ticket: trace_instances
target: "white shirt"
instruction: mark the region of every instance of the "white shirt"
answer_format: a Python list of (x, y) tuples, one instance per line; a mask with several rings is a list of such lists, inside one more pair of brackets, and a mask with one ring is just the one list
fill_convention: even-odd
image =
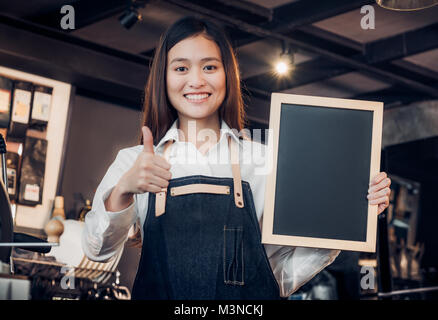
[[(257, 217), (261, 228), (264, 205), (264, 199), (267, 169), (265, 170), (267, 147), (259, 142), (239, 139), (235, 132), (222, 120), (221, 127), (221, 136), (218, 143), (210, 148), (204, 156), (192, 143), (179, 140), (176, 120), (161, 140), (154, 148), (155, 154), (162, 154), (165, 142), (171, 139), (175, 140), (170, 149), (168, 161), (171, 165), (172, 178), (195, 175), (201, 175), (232, 178), (227, 135), (229, 135), (239, 143), (239, 156), (242, 180), (248, 182), (252, 191)], [(132, 147), (120, 150), (98, 187), (95, 194), (91, 211), (86, 215), (84, 231), (82, 237), (82, 245), (84, 252), (90, 260), (101, 261), (106, 261), (123, 248), (128, 236), (128, 231), (136, 221), (139, 226), (143, 237), (143, 226), (147, 213), (149, 193), (135, 194), (133, 203), (127, 208), (119, 212), (110, 212), (105, 209), (104, 202), (110, 194), (113, 188), (125, 172), (131, 168), (144, 145)], [(269, 245), (264, 245), (271, 266), (280, 288), (280, 295), (286, 297), (290, 295), (324, 268), (335, 260), (340, 251), (325, 249)]]

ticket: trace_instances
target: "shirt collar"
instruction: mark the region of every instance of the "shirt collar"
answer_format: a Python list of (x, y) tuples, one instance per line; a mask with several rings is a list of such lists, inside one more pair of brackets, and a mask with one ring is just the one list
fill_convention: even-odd
[(179, 119), (176, 119), (168, 130), (164, 136), (157, 145), (156, 147), (157, 149), (159, 148), (165, 143), (170, 140), (173, 140), (178, 141), (179, 139), (177, 125), (177, 120)]
[[(164, 136), (157, 145), (156, 148), (160, 148), (163, 144), (170, 140), (173, 140), (177, 142), (179, 141), (179, 138), (177, 124), (178, 119), (176, 119), (171, 126)], [(224, 120), (222, 120), (221, 125), (221, 136), (219, 142), (223, 137), (224, 135), (228, 135), (232, 137), (238, 144), (242, 144), (242, 142), (236, 134), (237, 130), (233, 130), (228, 126)]]
[(236, 134), (237, 133), (238, 135), (237, 129), (230, 129), (226, 122), (223, 120), (222, 119), (221, 126), (221, 135), (220, 139), (222, 139), (224, 135), (228, 135), (232, 137), (238, 144), (242, 144), (242, 142)]

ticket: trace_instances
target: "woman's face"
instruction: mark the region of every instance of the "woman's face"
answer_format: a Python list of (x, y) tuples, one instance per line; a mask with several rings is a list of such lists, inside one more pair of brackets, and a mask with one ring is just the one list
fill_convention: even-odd
[(170, 49), (167, 56), (167, 71), (166, 78), (167, 92), (170, 102), (177, 111), (180, 117), (184, 117), (188, 120), (201, 120), (216, 116), (217, 112), (225, 97), (226, 91), (226, 81), (225, 72), (219, 47), (215, 42), (206, 38), (202, 34), (182, 40)]

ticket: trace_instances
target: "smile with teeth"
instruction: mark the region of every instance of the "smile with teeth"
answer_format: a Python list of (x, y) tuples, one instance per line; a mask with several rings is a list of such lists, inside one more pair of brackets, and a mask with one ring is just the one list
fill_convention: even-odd
[(207, 99), (211, 94), (209, 93), (203, 93), (201, 94), (185, 94), (184, 97), (190, 101), (195, 102), (199, 102)]

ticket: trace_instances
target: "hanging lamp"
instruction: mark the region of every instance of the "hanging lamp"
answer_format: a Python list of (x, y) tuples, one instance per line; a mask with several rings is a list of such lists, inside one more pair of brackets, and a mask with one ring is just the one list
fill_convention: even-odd
[(431, 7), (438, 4), (438, 0), (376, 0), (376, 3), (380, 6), (387, 9), (399, 11), (410, 11), (419, 10)]

